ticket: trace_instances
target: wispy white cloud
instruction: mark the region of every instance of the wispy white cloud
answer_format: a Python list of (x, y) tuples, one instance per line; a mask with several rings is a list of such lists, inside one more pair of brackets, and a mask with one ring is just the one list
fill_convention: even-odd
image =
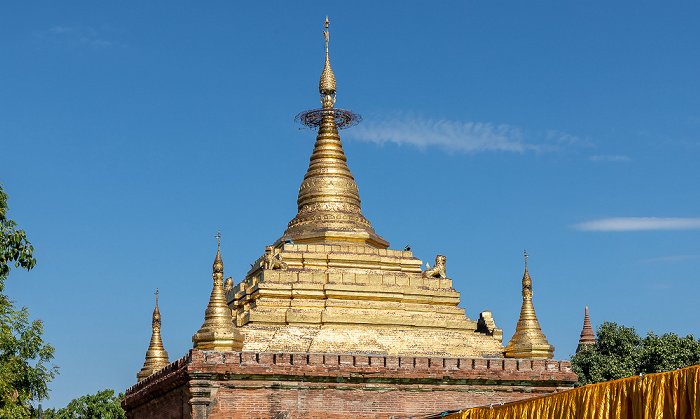
[(616, 217), (585, 222), (573, 225), (572, 227), (579, 230), (588, 231), (631, 231), (654, 230), (677, 230), (700, 229), (700, 218), (668, 218), (646, 217)]
[(561, 144), (570, 144), (579, 141), (577, 137), (556, 131), (550, 131), (543, 135), (543, 144), (538, 144), (528, 141), (523, 129), (512, 125), (428, 118), (408, 113), (396, 113), (388, 116), (382, 116), (361, 125), (346, 133), (344, 137), (358, 140), (373, 142), (380, 144), (389, 143), (400, 145), (410, 145), (423, 149), (429, 147), (437, 147), (452, 152), (472, 153), (490, 151), (522, 152), (531, 150), (535, 151), (554, 150)]
[(40, 39), (50, 42), (54, 45), (70, 49), (88, 46), (97, 49), (101, 49), (114, 46), (115, 44), (113, 41), (105, 39), (100, 33), (105, 31), (99, 31), (91, 27), (52, 26), (46, 30), (37, 34)]
[(613, 161), (626, 162), (631, 160), (628, 156), (620, 155), (595, 155), (588, 158), (592, 161)]
[(657, 257), (643, 260), (643, 262), (675, 262), (700, 258), (700, 255), (674, 255), (676, 256)]
[(56, 26), (54, 26), (49, 29), (49, 32), (57, 34), (67, 33), (74, 32), (74, 28), (68, 27)]
[(589, 141), (583, 139), (577, 136), (569, 134), (568, 133), (556, 130), (547, 130), (546, 135), (546, 140), (553, 141), (560, 145), (572, 145), (590, 147), (594, 145)]

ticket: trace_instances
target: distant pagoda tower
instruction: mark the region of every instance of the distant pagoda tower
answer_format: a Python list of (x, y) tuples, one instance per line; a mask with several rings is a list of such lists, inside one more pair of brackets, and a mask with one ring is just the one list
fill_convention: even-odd
[(156, 302), (152, 317), (152, 334), (149, 346), (147, 350), (144, 364), (141, 370), (137, 374), (138, 381), (142, 380), (156, 372), (169, 364), (168, 354), (163, 345), (160, 332), (161, 326), (161, 316), (158, 305), (158, 291), (156, 291)]
[(585, 313), (583, 327), (580, 337), (576, 352), (577, 353), (584, 349), (585, 347), (590, 346), (596, 346), (596, 340), (594, 332), (592, 329), (590, 321), (588, 308), (586, 305), (585, 309)]
[(211, 350), (216, 351), (240, 351), (243, 347), (243, 336), (236, 328), (233, 323), (231, 312), (227, 305), (224, 293), (223, 274), (223, 263), (220, 251), (220, 233), (217, 234), (218, 244), (217, 252), (213, 266), (213, 288), (210, 296), (210, 300), (205, 313), (205, 320), (202, 326), (199, 330), (192, 338), (194, 348), (207, 351)]
[(539, 324), (532, 301), (532, 282), (527, 267), (527, 260), (528, 256), (525, 251), (525, 270), (522, 282), (522, 295), (523, 301), (519, 320), (517, 324), (516, 331), (505, 350), (505, 356), (511, 358), (548, 359), (553, 358), (554, 346), (549, 344)]
[(324, 66), (319, 83), (319, 91), (323, 108), (301, 112), (294, 120), (311, 129), (319, 129), (307, 172), (299, 188), (298, 199), (298, 214), (288, 223), (288, 227), (280, 240), (288, 239), (300, 244), (363, 244), (382, 249), (388, 248), (389, 244), (384, 238), (376, 234), (370, 223), (362, 214), (358, 187), (348, 166), (338, 131), (355, 125), (361, 121), (362, 117), (349, 110), (334, 108), (336, 97), (336, 82), (329, 60), (329, 22), (326, 16), (324, 35), (326, 44)]

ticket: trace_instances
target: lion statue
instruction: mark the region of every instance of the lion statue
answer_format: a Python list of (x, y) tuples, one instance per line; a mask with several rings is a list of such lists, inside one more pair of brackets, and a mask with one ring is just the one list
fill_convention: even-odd
[(231, 276), (224, 281), (224, 291), (228, 291), (232, 289), (233, 287), (233, 280)]
[(427, 262), (426, 265), (427, 269), (422, 272), (422, 277), (427, 278), (437, 277), (440, 278), (446, 278), (446, 257), (442, 255), (438, 255), (437, 254), (434, 267), (432, 269)]
[(281, 256), (276, 257), (273, 254), (273, 246), (266, 246), (265, 253), (263, 258), (262, 265), (263, 269), (276, 269), (287, 270), (287, 264), (281, 260)]

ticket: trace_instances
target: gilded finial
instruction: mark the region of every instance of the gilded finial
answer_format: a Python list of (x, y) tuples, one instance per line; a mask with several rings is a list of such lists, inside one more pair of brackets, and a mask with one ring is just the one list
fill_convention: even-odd
[(526, 251), (525, 249), (524, 251), (524, 255), (525, 267), (527, 270), (527, 259), (529, 256)]
[(329, 109), (333, 108), (335, 103), (336, 85), (335, 77), (331, 68), (329, 60), (329, 21), (327, 16), (324, 24), (325, 30), (323, 31), (326, 47), (325, 52), (326, 54), (324, 68), (322, 72), (319, 84), (319, 92), (321, 96), (321, 101), (323, 109)]
[(157, 288), (157, 290), (154, 294), (156, 297), (156, 302), (154, 312), (153, 311), (152, 326), (153, 328), (157, 327), (160, 328), (161, 326), (161, 316), (159, 312), (158, 301), (159, 290)]
[(141, 381), (169, 364), (168, 354), (166, 350), (164, 349), (160, 332), (161, 326), (161, 317), (158, 305), (158, 298), (159, 292), (157, 288), (157, 292), (153, 294), (156, 296), (156, 302), (152, 317), (152, 335), (149, 346), (147, 350), (144, 365), (137, 375), (138, 381)]
[(217, 252), (213, 266), (213, 275), (215, 276), (220, 275), (223, 280), (223, 262), (221, 257), (220, 248), (220, 241), (221, 237), (220, 230), (215, 237), (216, 238), (218, 239)]

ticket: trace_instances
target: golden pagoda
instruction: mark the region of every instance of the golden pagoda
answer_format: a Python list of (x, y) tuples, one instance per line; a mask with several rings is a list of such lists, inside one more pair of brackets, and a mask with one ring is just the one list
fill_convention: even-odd
[(533, 292), (532, 289), (532, 281), (527, 268), (527, 260), (528, 256), (525, 251), (525, 272), (522, 281), (522, 295), (523, 301), (520, 315), (515, 332), (508, 345), (505, 349), (505, 356), (511, 358), (545, 359), (549, 359), (553, 358), (554, 346), (550, 345), (541, 329), (532, 301)]
[(203, 350), (224, 351), (240, 351), (243, 346), (243, 337), (234, 325), (232, 321), (231, 312), (227, 306), (224, 295), (223, 264), (220, 249), (220, 233), (217, 234), (218, 244), (217, 252), (213, 266), (213, 288), (210, 297), (209, 303), (205, 312), (205, 320), (202, 326), (192, 339), (195, 348)]
[(319, 82), (319, 92), (321, 96), (322, 109), (303, 112), (297, 118), (305, 125), (318, 128), (318, 134), (308, 169), (300, 186), (297, 203), (298, 212), (295, 218), (288, 223), (288, 227), (280, 240), (291, 240), (295, 243), (310, 244), (314, 243), (363, 244), (382, 249), (386, 249), (390, 245), (385, 239), (377, 235), (369, 222), (361, 213), (359, 190), (349, 169), (337, 129), (359, 122), (359, 116), (347, 110), (334, 109), (336, 90), (336, 82), (329, 60), (329, 22), (326, 16), (324, 35), (326, 43), (325, 63)]
[(137, 374), (137, 380), (140, 381), (151, 375), (169, 364), (168, 354), (163, 345), (160, 332), (161, 326), (161, 316), (158, 305), (158, 291), (156, 291), (156, 302), (152, 317), (152, 334), (149, 346), (147, 350), (144, 364), (142, 368)]
[(325, 61), (319, 84), (322, 108), (301, 112), (295, 119), (307, 127), (318, 130), (308, 169), (298, 191), (298, 211), (280, 238), (265, 248), (261, 257), (255, 261), (243, 280), (225, 293), (236, 326), (245, 337), (243, 351), (268, 352), (279, 351), (290, 352), (472, 357), (503, 356), (502, 330), (497, 328), (490, 312), (484, 310), (478, 322), (465, 317), (465, 309), (458, 307), (461, 294), (452, 288), (452, 280), (446, 276), (446, 256), (437, 255), (434, 268), (422, 270), (422, 261), (414, 257), (410, 250), (389, 250), (389, 243), (375, 231), (361, 212), (359, 191), (347, 163), (339, 132), (359, 122), (362, 118), (351, 111), (335, 108), (337, 82), (329, 61), (329, 23), (326, 17), (324, 33), (326, 48)]

